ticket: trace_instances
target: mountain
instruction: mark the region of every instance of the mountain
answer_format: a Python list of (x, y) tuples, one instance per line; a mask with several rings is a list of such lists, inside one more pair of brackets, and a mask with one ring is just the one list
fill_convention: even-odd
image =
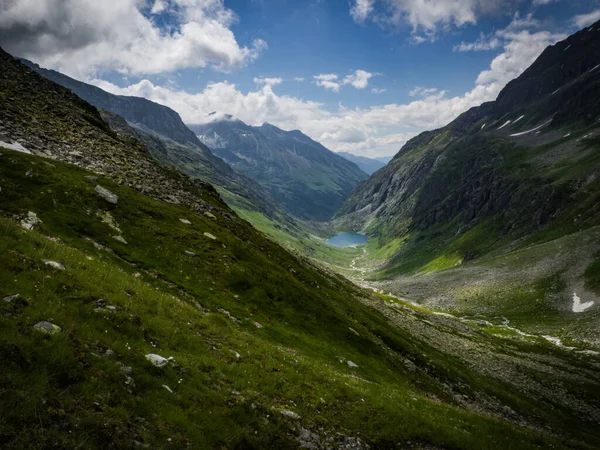
[(336, 214), (338, 227), (365, 231), (383, 246), (395, 243), (395, 254), (386, 267), (394, 273), (415, 271), (432, 264), (441, 269), (478, 258), (536, 232), (540, 239), (554, 237), (600, 224), (599, 182), (600, 164), (598, 119), (600, 114), (600, 42), (597, 25), (581, 31), (565, 40), (547, 48), (527, 70), (503, 89), (496, 100), (471, 109), (443, 128), (423, 133), (408, 142), (387, 166), (359, 185)]
[(94, 86), (79, 81), (52, 70), (45, 69), (25, 59), (20, 59), (21, 62), (46, 78), (72, 91), (79, 97), (100, 109), (102, 117), (116, 131), (123, 135), (137, 140), (143, 144), (151, 156), (162, 163), (187, 175), (207, 181), (217, 187), (230, 205), (242, 209), (261, 212), (271, 219), (286, 224), (290, 231), (297, 231), (297, 225), (277, 208), (276, 202), (272, 198), (259, 184), (233, 169), (220, 158), (216, 157), (183, 122), (178, 114), (174, 110), (143, 98), (114, 95)]
[(192, 144), (200, 146), (200, 142), (193, 132), (184, 124), (177, 112), (167, 107), (140, 97), (114, 95), (94, 86), (79, 81), (53, 70), (45, 69), (34, 63), (25, 59), (20, 59), (20, 61), (46, 78), (71, 90), (81, 98), (94, 106), (114, 113), (124, 118), (133, 126), (142, 130), (157, 133), (180, 144)]
[(354, 162), (361, 170), (369, 175), (371, 175), (378, 170), (385, 166), (386, 164), (378, 159), (374, 159), (356, 155), (346, 152), (338, 152), (336, 153), (352, 162)]
[(287, 212), (301, 219), (323, 221), (328, 220), (356, 185), (368, 176), (353, 163), (332, 152), (299, 131), (284, 131), (270, 124), (265, 124), (259, 127), (250, 126), (230, 116), (217, 116), (214, 121), (201, 125), (189, 126), (214, 153), (222, 158), (233, 167), (260, 183), (283, 207)]
[(489, 448), (493, 449), (596, 448), (600, 443), (597, 426), (599, 397), (597, 363), (555, 346), (542, 338), (524, 342), (493, 335), (474, 323), (456, 320), (363, 289), (284, 250), (237, 216), (210, 185), (160, 165), (142, 143), (111, 128), (125, 120), (113, 117), (109, 124), (97, 109), (70, 91), (46, 79), (0, 50), (0, 323), (0, 443), (3, 448), (336, 448)]

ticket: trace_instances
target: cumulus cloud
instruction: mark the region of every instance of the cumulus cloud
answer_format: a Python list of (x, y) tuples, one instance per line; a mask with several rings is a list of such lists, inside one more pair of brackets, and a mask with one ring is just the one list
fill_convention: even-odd
[(427, 97), (434, 94), (438, 92), (438, 88), (427, 88), (418, 86), (409, 92), (409, 96), (413, 97), (417, 96), (422, 97)]
[(417, 36), (415, 42), (419, 43), (432, 38), (439, 28), (446, 28), (452, 26), (459, 27), (469, 24), (475, 24), (479, 17), (506, 12), (507, 7), (518, 2), (518, 0), (430, 0), (351, 0), (350, 13), (356, 23), (363, 23), (369, 19), (382, 26), (399, 26), (406, 24), (412, 27), (414, 34), (420, 30), (427, 34), (427, 38), (421, 35)]
[(350, 13), (355, 22), (360, 23), (364, 22), (369, 16), (372, 12), (374, 8), (373, 7), (375, 0), (354, 0), (354, 4), (351, 6)]
[(575, 26), (579, 28), (583, 28), (588, 26), (594, 23), (600, 19), (600, 9), (595, 10), (589, 13), (575, 16), (572, 21)]
[(356, 70), (354, 73), (345, 77), (342, 83), (351, 85), (357, 89), (365, 89), (368, 85), (369, 79), (375, 75), (363, 70)]
[(253, 80), (255, 84), (273, 86), (283, 83), (283, 79), (281, 78), (258, 78), (256, 76)]
[(374, 94), (381, 94), (386, 92), (388, 90), (384, 88), (372, 88), (371, 91)]
[[(153, 2), (137, 0), (12, 0), (0, 2), (0, 44), (9, 52), (35, 60), (44, 65), (75, 76), (86, 77), (100, 70), (116, 70), (126, 74), (152, 74), (175, 71), (184, 68), (203, 68), (208, 66), (226, 72), (244, 65), (258, 57), (268, 45), (262, 39), (256, 39), (248, 46), (240, 45), (231, 29), (237, 18), (233, 12), (224, 6), (223, 0), (157, 0)], [(155, 20), (159, 13), (162, 20)]]
[(339, 92), (342, 84), (338, 80), (338, 75), (334, 74), (321, 74), (313, 77), (316, 85), (325, 88), (326, 90), (330, 90), (334, 92)]
[(358, 89), (365, 89), (368, 85), (369, 81), (375, 74), (360, 69), (346, 76), (342, 79), (336, 74), (320, 74), (313, 77), (316, 85), (335, 92), (340, 92), (341, 87), (345, 85), (350, 85)]

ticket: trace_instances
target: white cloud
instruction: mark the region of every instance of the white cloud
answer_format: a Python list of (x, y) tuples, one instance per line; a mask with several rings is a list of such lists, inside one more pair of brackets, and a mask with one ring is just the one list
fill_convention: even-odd
[(384, 88), (372, 88), (371, 91), (374, 94), (381, 94), (386, 92), (388, 90)]
[(429, 37), (417, 36), (415, 42), (419, 43), (429, 39), (440, 29), (445, 29), (452, 26), (459, 27), (469, 24), (476, 24), (479, 17), (497, 13), (505, 13), (508, 7), (514, 3), (518, 3), (518, 0), (496, 0), (492, 1), (486, 0), (351, 0), (350, 13), (356, 23), (363, 23), (369, 19), (382, 26), (400, 26), (407, 23), (412, 29), (414, 34), (421, 30)]
[(305, 80), (305, 78), (303, 77), (294, 77), (293, 80), (297, 82), (304, 82)]
[(335, 92), (340, 92), (341, 87), (345, 85), (350, 85), (358, 89), (365, 89), (368, 85), (369, 81), (375, 74), (360, 69), (351, 74), (346, 76), (341, 80), (337, 74), (320, 74), (313, 77), (316, 85)]
[(353, 5), (350, 10), (350, 14), (357, 23), (361, 23), (365, 21), (373, 11), (373, 6), (376, 0), (355, 0)]
[[(534, 61), (546, 46), (563, 37), (546, 32), (514, 31), (502, 30), (503, 51), (491, 62), (489, 69), (479, 74), (472, 90), (460, 96), (448, 97), (446, 92), (424, 87), (415, 90), (415, 100), (405, 104), (385, 104), (364, 108), (348, 108), (341, 104), (334, 110), (327, 109), (324, 104), (274, 92), (275, 84), (260, 83), (255, 91), (241, 92), (234, 84), (224, 82), (208, 84), (201, 93), (191, 94), (171, 87), (157, 86), (146, 80), (122, 89), (104, 81), (96, 80), (95, 85), (118, 94), (142, 96), (171, 107), (180, 113), (186, 123), (203, 123), (210, 119), (207, 114), (214, 111), (229, 113), (249, 124), (259, 125), (266, 121), (285, 129), (299, 129), (332, 150), (337, 151), (346, 151), (365, 156), (382, 156), (396, 153), (408, 139), (424, 130), (444, 126), (469, 108), (494, 99), (509, 80), (517, 76)], [(342, 84), (343, 80), (336, 73), (316, 75), (314, 82)]]
[(600, 19), (600, 9), (595, 10), (589, 13), (575, 16), (572, 21), (575, 26), (579, 28), (583, 28), (588, 26), (594, 23)]
[(375, 75), (363, 70), (356, 70), (354, 74), (349, 75), (344, 78), (342, 84), (349, 84), (358, 89), (365, 89), (368, 85), (369, 79)]
[[(209, 66), (226, 72), (244, 65), (256, 58), (267, 46), (263, 40), (257, 38), (248, 46), (240, 46), (231, 28), (237, 19), (234, 13), (224, 6), (223, 0), (158, 0), (154, 3), (144, 0), (13, 0), (0, 2), (0, 44), (11, 53), (33, 59), (45, 66), (59, 70), (65, 73), (84, 78), (98, 71), (117, 70), (126, 74), (152, 74), (175, 71), (184, 68), (203, 68)], [(166, 14), (168, 26), (160, 28), (154, 18), (159, 13)], [(144, 15), (144, 11), (149, 12), (151, 16)]]
[(253, 80), (255, 84), (273, 86), (283, 83), (283, 79), (281, 78), (258, 78), (256, 76)]
[(338, 75), (334, 74), (321, 74), (313, 77), (316, 85), (324, 88), (327, 90), (331, 90), (334, 92), (339, 92), (342, 84), (338, 80)]
[(463, 42), (453, 47), (453, 51), (457, 52), (478, 51), (484, 51), (493, 50), (498, 48), (502, 45), (501, 41), (497, 37), (487, 38), (485, 36), (481, 36), (477, 41), (469, 43)]
[(427, 88), (418, 86), (409, 92), (409, 96), (413, 97), (417, 96), (422, 97), (427, 97), (434, 94), (438, 92), (438, 88)]

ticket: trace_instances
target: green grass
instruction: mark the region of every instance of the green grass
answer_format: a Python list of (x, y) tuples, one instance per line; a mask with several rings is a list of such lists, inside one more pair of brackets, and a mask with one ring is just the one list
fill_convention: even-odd
[[(158, 202), (102, 178), (96, 182), (87, 179), (88, 172), (62, 163), (2, 150), (0, 218), (0, 297), (20, 293), (22, 300), (1, 304), (0, 353), (3, 368), (0, 383), (0, 444), (6, 448), (129, 448), (139, 441), (152, 447), (235, 448), (293, 448), (296, 423), (276, 411), (286, 409), (296, 411), (304, 428), (340, 431), (361, 438), (376, 448), (388, 448), (399, 442), (455, 448), (546, 448), (599, 437), (575, 429), (558, 440), (457, 406), (444, 385), (472, 394), (482, 390), (526, 414), (544, 414), (532, 399), (519, 400), (506, 384), (483, 377), (407, 329), (392, 326), (383, 315), (358, 301), (364, 294), (341, 278), (325, 275), (308, 262), (297, 259), (250, 227), (245, 221), (215, 212), (215, 220), (180, 206)], [(34, 210), (43, 222), (36, 231), (24, 231), (13, 219)], [(116, 233), (95, 214), (108, 210), (121, 229), (127, 246), (111, 238)], [(53, 337), (32, 331), (33, 324), (48, 319), (64, 330)], [(157, 370), (143, 356), (151, 352), (173, 357), (176, 363)], [(118, 206), (108, 205), (93, 192), (98, 183), (119, 195)], [(93, 311), (99, 298), (116, 307), (115, 313)], [(128, 385), (120, 364), (131, 367), (135, 386)], [(43, 259), (59, 260), (66, 268), (64, 272), (45, 265)], [(401, 358), (414, 360), (416, 373), (408, 369)], [(351, 369), (339, 359), (354, 361), (360, 367)], [(550, 420), (554, 427), (560, 427), (561, 414)], [(206, 231), (217, 237), (214, 241), (203, 236)], [(229, 311), (238, 321), (231, 320), (221, 309)], [(192, 221), (192, 226), (181, 223), (180, 217)], [(496, 345), (493, 337), (481, 345)]]

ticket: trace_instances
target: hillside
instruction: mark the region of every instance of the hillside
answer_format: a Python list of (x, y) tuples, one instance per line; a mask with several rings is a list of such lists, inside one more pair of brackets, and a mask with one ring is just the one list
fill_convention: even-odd
[(282, 213), (271, 196), (256, 182), (233, 169), (220, 158), (213, 155), (210, 151), (183, 122), (178, 114), (169, 108), (143, 98), (114, 95), (94, 86), (79, 81), (52, 70), (45, 69), (25, 59), (20, 59), (21, 62), (46, 78), (69, 89), (79, 97), (100, 109), (102, 116), (114, 130), (125, 136), (133, 138), (142, 143), (150, 155), (158, 161), (189, 176), (209, 182), (216, 187), (229, 205), (241, 209), (258, 212), (287, 228), (289, 233), (298, 233), (298, 225), (289, 217)]
[(337, 154), (343, 157), (356, 164), (361, 170), (369, 175), (371, 175), (378, 170), (384, 167), (387, 164), (377, 159), (368, 158), (363, 156), (359, 156), (346, 152), (338, 152)]
[(368, 176), (353, 163), (330, 151), (297, 130), (287, 132), (269, 124), (253, 127), (229, 116), (217, 116), (214, 121), (203, 125), (190, 125), (190, 127), (214, 153), (222, 158), (233, 167), (260, 183), (282, 206), (286, 212), (301, 219), (323, 221), (328, 220), (356, 185)]
[(0, 229), (0, 322), (0, 444), (4, 448), (374, 448), (594, 448), (600, 445), (600, 408), (598, 364), (583, 348), (568, 352), (543, 339), (522, 340), (515, 334), (500, 336), (476, 323), (466, 323), (366, 291), (283, 250), (236, 216), (210, 185), (159, 166), (141, 143), (114, 131), (94, 107), (0, 51)]

